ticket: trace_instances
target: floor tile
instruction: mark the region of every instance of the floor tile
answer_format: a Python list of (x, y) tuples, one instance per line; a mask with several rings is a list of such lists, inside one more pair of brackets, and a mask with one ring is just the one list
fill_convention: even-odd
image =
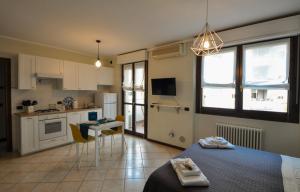
[(144, 172), (143, 168), (134, 168), (130, 169), (126, 169), (126, 178), (129, 179), (143, 179), (144, 177)]
[(114, 180), (104, 180), (103, 185), (101, 191), (102, 192), (123, 192), (124, 188), (124, 180), (118, 180), (112, 179)]
[(0, 180), (0, 183), (18, 183), (22, 181), (26, 176), (29, 173), (17, 172), (11, 172), (9, 173), (4, 177)]
[(125, 178), (125, 171), (126, 173), (125, 169), (111, 169), (109, 170), (108, 170), (106, 174), (105, 179), (121, 179)]
[(125, 185), (124, 192), (142, 192), (146, 181), (145, 179), (126, 179), (125, 181)]
[(16, 184), (11, 190), (11, 192), (30, 192), (34, 189), (37, 184), (38, 183), (19, 183), (21, 184)]
[(88, 172), (88, 170), (86, 169), (80, 169), (78, 170), (74, 169), (76, 170), (71, 170), (66, 176), (64, 179), (64, 181), (80, 181), (84, 180), (86, 175)]
[(61, 182), (57, 187), (55, 191), (58, 192), (73, 192), (78, 191), (81, 184), (81, 182)]
[(24, 183), (37, 182), (41, 182), (48, 173), (49, 172), (32, 172), (30, 173), (29, 173), (23, 178), (21, 182)]
[(102, 182), (98, 181), (84, 181), (81, 185), (79, 191), (80, 192), (98, 192), (100, 191), (102, 186)]
[(0, 192), (4, 192), (9, 191), (13, 188), (15, 184), (0, 184)]
[(67, 171), (52, 171), (50, 172), (44, 177), (43, 182), (59, 182), (63, 180), (68, 173)]
[(105, 176), (107, 171), (106, 170), (102, 170), (92, 169), (90, 170), (89, 170), (85, 178), (85, 180), (91, 181), (94, 180), (104, 180)]
[(58, 183), (40, 183), (34, 188), (33, 192), (51, 192), (55, 191), (55, 190), (58, 185)]

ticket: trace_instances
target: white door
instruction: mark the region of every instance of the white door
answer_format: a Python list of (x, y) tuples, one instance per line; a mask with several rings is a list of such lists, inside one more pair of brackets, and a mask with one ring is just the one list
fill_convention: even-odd
[(78, 90), (78, 63), (69, 61), (64, 61), (64, 67), (63, 84), (63, 89), (66, 90)]
[(22, 155), (33, 152), (39, 150), (39, 140), (38, 121), (38, 117), (36, 116), (32, 116), (34, 117), (25, 117), (21, 118), (21, 155)]
[(35, 77), (36, 70), (36, 66), (35, 61), (36, 57), (31, 55), (19, 54), (18, 59), (18, 89), (36, 89), (36, 75)]
[(71, 113), (67, 113), (67, 136), (68, 142), (73, 142), (73, 138), (70, 126), (70, 124), (78, 125), (80, 122), (81, 117), (81, 113), (79, 112), (73, 112)]

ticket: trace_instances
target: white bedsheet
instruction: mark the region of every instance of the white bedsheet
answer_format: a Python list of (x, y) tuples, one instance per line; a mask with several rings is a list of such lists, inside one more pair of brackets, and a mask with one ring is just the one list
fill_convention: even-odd
[(282, 168), (282, 173), (284, 189), (285, 192), (300, 192), (300, 158), (296, 158), (287, 156), (281, 155), (282, 161), (282, 165), (281, 170)]

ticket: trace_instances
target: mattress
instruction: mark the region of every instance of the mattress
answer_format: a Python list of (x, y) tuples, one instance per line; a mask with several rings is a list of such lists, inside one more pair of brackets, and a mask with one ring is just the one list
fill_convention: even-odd
[(204, 149), (198, 144), (194, 144), (177, 157), (190, 157), (199, 167), (211, 183), (209, 187), (182, 187), (169, 161), (151, 174), (146, 183), (144, 188), (144, 192), (223, 192), (284, 192), (283, 180), (281, 170), (282, 160), (280, 155), (272, 153), (239, 147), (237, 147), (233, 150), (219, 149)]

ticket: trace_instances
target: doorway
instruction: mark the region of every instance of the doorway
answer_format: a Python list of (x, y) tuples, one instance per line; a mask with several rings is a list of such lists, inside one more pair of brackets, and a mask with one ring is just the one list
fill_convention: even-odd
[(147, 138), (147, 83), (148, 85), (147, 78), (148, 80), (147, 74), (148, 70), (147, 69), (148, 65), (147, 61), (143, 61), (139, 62), (131, 63), (122, 65), (122, 112), (125, 117), (125, 129), (126, 133), (142, 137)]
[(0, 58), (0, 153), (8, 152), (12, 151), (12, 144), (11, 113), (11, 64), (10, 59), (2, 58)]

